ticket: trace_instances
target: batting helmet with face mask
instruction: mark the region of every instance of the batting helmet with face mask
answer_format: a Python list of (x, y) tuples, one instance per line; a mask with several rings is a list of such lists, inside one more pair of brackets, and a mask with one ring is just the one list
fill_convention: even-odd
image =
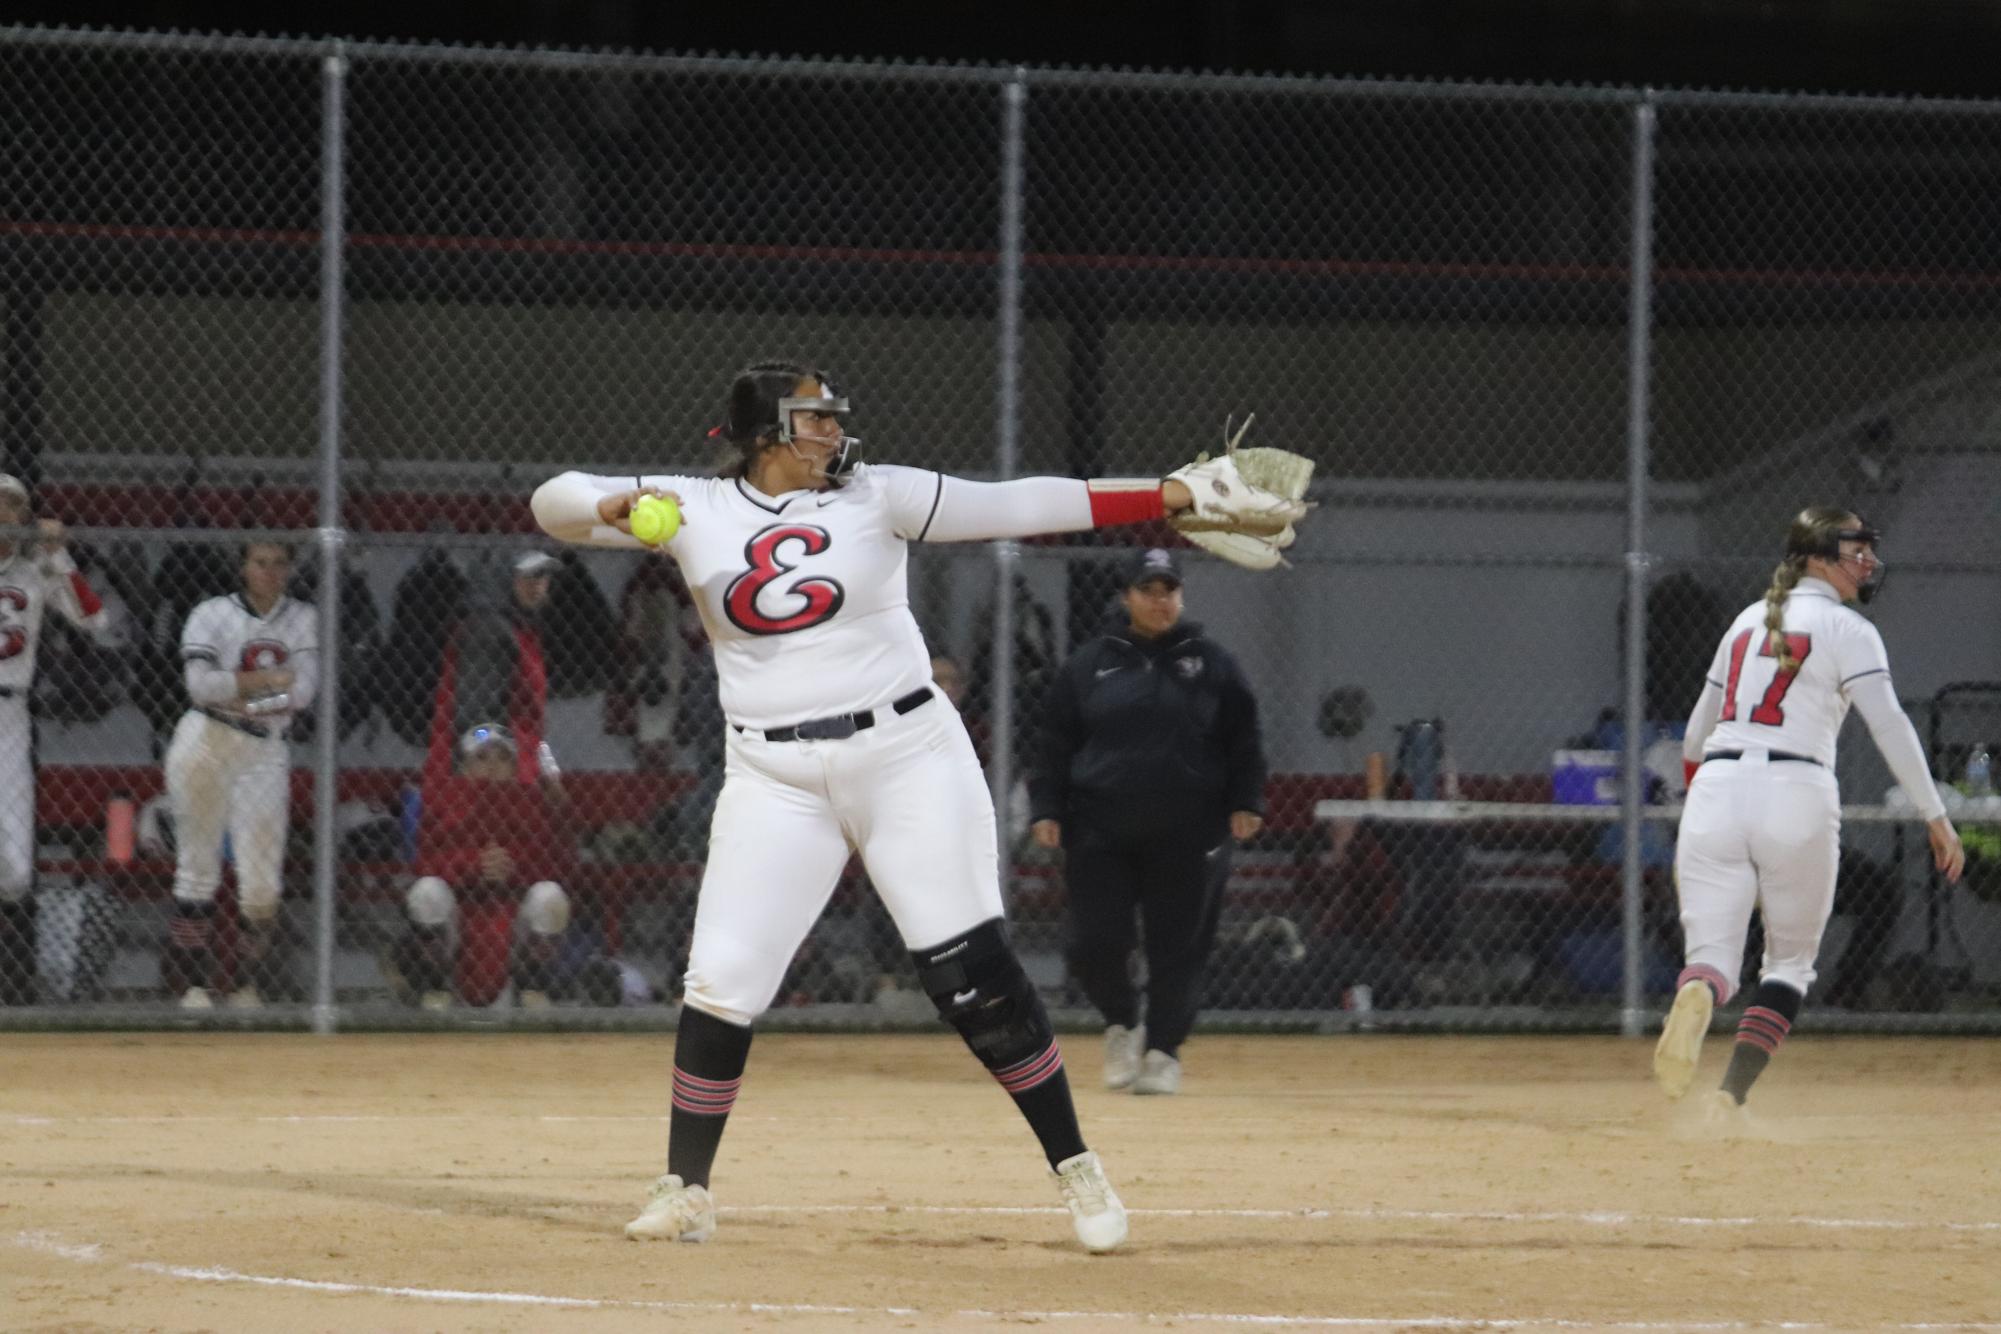
[(1876, 560), (1867, 576), (1857, 581), (1856, 601), (1866, 605), (1879, 595), (1886, 580), (1887, 568), (1878, 551), (1882, 537), (1881, 530), (1857, 513), (1849, 512), (1842, 517), (1852, 517), (1856, 522), (1851, 525), (1795, 525), (1789, 536), (1787, 552), (1788, 556), (1819, 557), (1838, 564), (1842, 560), (1841, 543), (1856, 542), (1867, 544)]
[[(851, 411), (851, 404), (824, 373), (803, 363), (774, 361), (752, 364), (737, 376), (731, 390), (727, 423), (723, 429), (730, 441), (742, 452), (747, 464), (768, 441), (795, 448), (791, 414), (798, 410), (832, 414), (839, 420)], [(845, 433), (845, 429), (824, 472), (831, 483), (838, 485), (859, 459), (860, 439)], [(805, 380), (816, 381), (822, 389), (820, 395), (798, 395), (794, 391)]]

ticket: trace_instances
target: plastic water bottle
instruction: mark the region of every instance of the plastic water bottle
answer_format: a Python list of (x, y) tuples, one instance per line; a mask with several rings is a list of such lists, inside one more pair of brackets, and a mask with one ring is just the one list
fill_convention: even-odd
[(1420, 719), (1403, 727), (1397, 763), (1410, 783), (1412, 798), (1419, 801), (1438, 800), (1439, 775), (1443, 757), (1442, 727), (1438, 721)]
[(1989, 797), (1994, 795), (1990, 752), (1986, 744), (1975, 747), (1968, 759), (1965, 771), (1965, 788), (1970, 797)]

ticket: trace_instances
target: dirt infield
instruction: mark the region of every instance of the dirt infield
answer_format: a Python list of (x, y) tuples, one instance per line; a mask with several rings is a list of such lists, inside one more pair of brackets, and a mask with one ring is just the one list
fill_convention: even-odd
[[(2001, 1041), (1796, 1039), (1766, 1079), (1751, 1132), (1727, 1138), (1662, 1103), (1646, 1077), (1647, 1045), (1604, 1038), (1202, 1038), (1190, 1045), (1186, 1093), (1152, 1101), (1101, 1091), (1095, 1042), (1068, 1040), (1086, 1130), (1134, 1212), (1130, 1248), (1105, 1258), (1079, 1252), (1025, 1126), (953, 1038), (768, 1035), (759, 1039), (715, 1181), (723, 1223), (708, 1246), (636, 1246), (619, 1233), (663, 1159), (670, 1038), (658, 1036), (0, 1036), (0, 1327), (105, 1330), (974, 1329), (1035, 1322), (1061, 1329), (1518, 1325), (1736, 1328), (1783, 1320), (1831, 1329), (2001, 1322)], [(1728, 1044), (1712, 1038), (1707, 1086)]]

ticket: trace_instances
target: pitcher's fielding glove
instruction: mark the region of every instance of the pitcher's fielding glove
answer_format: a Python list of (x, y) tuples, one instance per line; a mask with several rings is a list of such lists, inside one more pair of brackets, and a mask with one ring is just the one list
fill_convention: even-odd
[(1238, 448), (1255, 414), (1232, 434), (1226, 421), (1226, 453), (1212, 460), (1205, 452), (1194, 462), (1168, 475), (1187, 486), (1194, 500), (1192, 507), (1176, 513), (1169, 522), (1192, 542), (1221, 557), (1248, 568), (1267, 569), (1282, 562), (1281, 552), (1295, 540), (1292, 524), (1304, 518), (1312, 503), (1304, 499), (1315, 466), (1309, 458), (1280, 448)]
[(1297, 533), (1290, 525), (1279, 533), (1269, 537), (1242, 533), (1215, 531), (1194, 531), (1186, 533), (1188, 541), (1220, 558), (1249, 569), (1266, 570), (1287, 563), (1281, 553), (1294, 542)]

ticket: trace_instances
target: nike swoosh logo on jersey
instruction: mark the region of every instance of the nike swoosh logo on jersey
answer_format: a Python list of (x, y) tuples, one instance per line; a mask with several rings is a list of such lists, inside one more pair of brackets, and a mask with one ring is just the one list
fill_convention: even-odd
[(966, 991), (954, 993), (952, 1000), (955, 1005), (965, 1004), (977, 997), (978, 993), (977, 989), (970, 989)]
[(1095, 677), (1100, 678), (1121, 670), (1118, 666), (1097, 669), (1095, 673)]

